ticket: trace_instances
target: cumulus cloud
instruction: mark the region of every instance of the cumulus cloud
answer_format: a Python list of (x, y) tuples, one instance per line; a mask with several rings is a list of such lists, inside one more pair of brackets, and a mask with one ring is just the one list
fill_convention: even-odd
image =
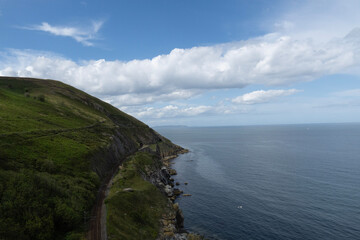
[(250, 110), (246, 107), (231, 105), (220, 104), (213, 106), (215, 105), (181, 105), (171, 104), (173, 105), (168, 105), (161, 107), (124, 107), (123, 110), (138, 118), (145, 119), (156, 119), (169, 118), (188, 117), (192, 117), (202, 115), (204, 116), (232, 114), (239, 113), (245, 113)]
[(288, 90), (266, 90), (268, 91), (260, 90), (251, 92), (237, 97), (233, 99), (232, 100), (233, 103), (244, 104), (253, 104), (264, 103), (272, 101), (272, 100), (282, 96), (286, 96), (295, 94), (296, 93), (300, 91), (296, 89), (290, 89)]
[(175, 100), (181, 100), (188, 99), (199, 94), (204, 91), (200, 90), (183, 90), (179, 89), (169, 93), (158, 94), (148, 93), (140, 93), (124, 94), (116, 96), (111, 96), (104, 97), (105, 100), (110, 103), (114, 105), (127, 106), (132, 106), (150, 104), (156, 102), (165, 102)]
[[(277, 34), (270, 34), (245, 41), (202, 47), (195, 47), (187, 49), (174, 49), (169, 54), (157, 56), (151, 59), (124, 61), (107, 61), (103, 59), (77, 62), (53, 54), (14, 50), (5, 53), (1, 53), (3, 61), (0, 60), (0, 75), (46, 78), (60, 80), (95, 95), (107, 99), (117, 106), (148, 104), (156, 102), (190, 98), (210, 89), (241, 88), (248, 85), (257, 84), (272, 86), (284, 86), (303, 81), (310, 81), (322, 76), (337, 73), (341, 73), (360, 67), (360, 35), (355, 33), (340, 39), (331, 39), (326, 43), (318, 44), (308, 40), (300, 40)], [(57, 32), (59, 34), (72, 35), (73, 30)]]
[(74, 39), (78, 42), (81, 43), (86, 46), (92, 46), (94, 45), (92, 41), (90, 41), (95, 39), (98, 32), (102, 26), (104, 22), (102, 21), (93, 21), (90, 27), (86, 28), (81, 28), (70, 26), (53, 26), (46, 22), (44, 22), (41, 24), (28, 27), (22, 27), (25, 29), (30, 30), (34, 30), (47, 32), (53, 35), (58, 36), (70, 37)]
[(170, 105), (160, 108), (147, 107), (133, 114), (140, 118), (145, 117), (158, 118), (167, 117), (188, 116), (194, 116), (206, 113), (210, 111), (211, 111), (212, 107), (210, 106), (203, 106), (187, 107), (181, 108), (177, 106), (171, 105)]

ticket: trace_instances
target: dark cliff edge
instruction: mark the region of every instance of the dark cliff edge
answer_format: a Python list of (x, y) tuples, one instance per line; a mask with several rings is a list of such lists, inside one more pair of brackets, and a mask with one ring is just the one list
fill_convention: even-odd
[[(134, 189), (139, 189), (139, 196), (133, 197), (131, 190), (120, 197), (110, 191), (108, 203), (116, 199), (124, 200), (138, 199), (141, 207), (141, 198), (146, 198), (155, 205), (160, 204), (157, 212), (153, 211), (156, 207), (144, 205), (144, 213), (138, 211), (131, 217), (136, 223), (135, 229), (140, 229), (149, 222), (154, 224), (149, 230), (151, 234), (146, 239), (165, 238), (163, 233), (168, 232), (173, 237), (166, 227), (172, 228), (174, 235), (182, 229), (181, 211), (166, 198), (173, 197), (170, 176), (167, 160), (184, 151), (181, 147), (175, 145), (146, 125), (131, 116), (104, 102), (77, 89), (58, 81), (26, 78), (0, 77), (0, 239), (82, 239), (92, 226), (94, 205), (98, 204), (106, 183), (115, 175), (113, 187), (125, 185), (129, 179), (134, 181)], [(102, 236), (96, 233), (95, 240)], [(118, 231), (110, 227), (109, 231)], [(123, 168), (118, 170), (123, 162)], [(128, 239), (134, 239), (130, 234)], [(119, 213), (118, 208), (113, 211)]]

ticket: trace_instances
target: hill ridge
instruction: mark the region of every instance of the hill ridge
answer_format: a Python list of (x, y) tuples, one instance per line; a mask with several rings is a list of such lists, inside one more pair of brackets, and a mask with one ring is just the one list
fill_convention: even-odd
[(79, 239), (84, 233), (84, 211), (89, 213), (97, 197), (97, 191), (106, 178), (110, 174), (123, 162), (125, 158), (133, 154), (145, 145), (151, 146), (159, 144), (164, 147), (150, 153), (158, 156), (173, 155), (180, 151), (181, 147), (175, 145), (145, 124), (105, 102), (73, 87), (58, 81), (30, 78), (8, 77), (0, 77), (0, 234), (0, 239)]

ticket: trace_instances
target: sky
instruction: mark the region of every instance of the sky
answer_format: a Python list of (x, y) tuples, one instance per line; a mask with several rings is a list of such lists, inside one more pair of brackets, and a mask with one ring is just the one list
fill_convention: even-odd
[(78, 88), (105, 101), (134, 116), (151, 126), (174, 125), (201, 126), (224, 126), (270, 124), (327, 123), (360, 122), (360, 13), (360, 1), (356, 0), (155, 0), (109, 0), (105, 1), (85, 0), (0, 0), (0, 76), (15, 76), (41, 78), (58, 80)]

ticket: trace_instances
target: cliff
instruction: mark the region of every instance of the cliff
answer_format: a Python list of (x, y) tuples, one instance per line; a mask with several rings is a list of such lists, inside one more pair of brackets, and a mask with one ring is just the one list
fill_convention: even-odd
[[(163, 164), (161, 159), (177, 154), (182, 148), (173, 144), (143, 123), (108, 104), (77, 89), (57, 81), (37, 79), (0, 77), (0, 239), (81, 239), (89, 228), (92, 210), (99, 199), (101, 189), (126, 158), (136, 157), (141, 162), (146, 162), (145, 166), (153, 166), (144, 170), (139, 166), (141, 179), (151, 182), (146, 188), (150, 189), (151, 199), (170, 204), (163, 194), (157, 195), (163, 181), (169, 181), (161, 171)], [(141, 223), (147, 222), (145, 215), (134, 216)], [(153, 236), (157, 235), (159, 230), (155, 225)], [(149, 213), (150, 217), (157, 216)]]

